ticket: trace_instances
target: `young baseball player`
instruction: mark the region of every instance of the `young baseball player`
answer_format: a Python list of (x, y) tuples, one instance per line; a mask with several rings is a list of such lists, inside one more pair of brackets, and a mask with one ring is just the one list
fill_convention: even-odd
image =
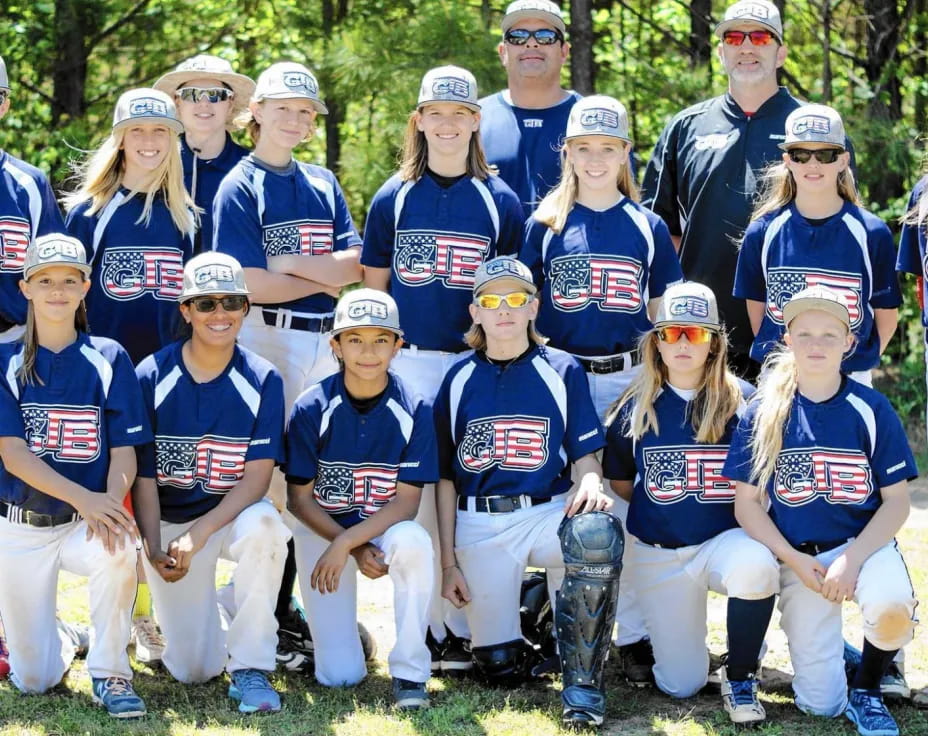
[(887, 224), (862, 208), (853, 177), (843, 123), (837, 111), (823, 105), (804, 105), (793, 111), (786, 119), (786, 139), (781, 145), (783, 161), (768, 168), (766, 187), (756, 207), (739, 252), (733, 294), (745, 300), (755, 338), (750, 353), (752, 359), (761, 364), (784, 335), (783, 308), (792, 295), (811, 285), (821, 284), (842, 293), (847, 303), (856, 344), (843, 361), (843, 371), (871, 386), (870, 370), (879, 364), (879, 358), (896, 329), (901, 296), (894, 268), (895, 247)]
[(59, 633), (55, 618), (57, 581), (60, 568), (88, 577), (93, 638), (87, 661), (94, 701), (104, 706), (112, 717), (127, 718), (145, 715), (145, 705), (131, 686), (132, 673), (126, 651), (136, 579), (135, 523), (121, 504), (137, 472), (134, 446), (152, 440), (132, 364), (124, 349), (111, 339), (88, 336), (84, 297), (90, 289), (90, 269), (81, 242), (64, 234), (39, 236), (26, 251), (21, 289), (28, 303), (25, 333), (21, 341), (0, 346), (0, 461), (0, 608), (10, 647), (11, 681), (21, 692), (44, 692), (58, 683), (69, 667), (76, 649), (69, 639)]
[(199, 226), (195, 235), (194, 253), (213, 248), (213, 204), (221, 181), (238, 162), (248, 154), (248, 150), (234, 142), (229, 134), (233, 119), (245, 110), (255, 88), (255, 83), (247, 76), (235, 73), (228, 61), (212, 55), (198, 55), (182, 62), (172, 71), (164, 75), (155, 83), (154, 88), (172, 97), (175, 103), (178, 117), (185, 128), (180, 140), (185, 185), (199, 211)]
[(609, 414), (603, 469), (615, 492), (629, 502), (627, 526), (637, 548), (634, 565), (626, 570), (625, 583), (634, 585), (655, 655), (654, 676), (659, 689), (675, 697), (689, 697), (706, 685), (709, 660), (706, 645), (706, 605), (709, 589), (728, 596), (727, 622), (729, 649), (722, 679), (723, 703), (733, 723), (763, 722), (766, 713), (757, 698), (757, 663), (778, 587), (778, 565), (767, 548), (740, 530), (734, 516), (735, 484), (721, 475), (733, 429), (745, 407), (742, 385), (727, 365), (727, 336), (720, 322), (714, 293), (704, 285), (688, 281), (666, 289), (652, 329), (640, 341), (641, 370)]
[[(539, 307), (531, 271), (515, 258), (498, 257), (484, 263), (476, 273), (470, 313), (473, 323), (466, 340), (475, 351), (448, 371), (434, 405), (441, 479), (438, 499), (444, 596), (466, 613), (471, 631), (475, 664), (480, 673), (491, 681), (518, 680), (524, 675), (526, 655), (518, 616), (523, 569), (528, 565), (547, 568), (550, 599), (556, 602), (555, 622), (563, 679), (563, 719), (569, 725), (600, 725), (606, 712), (602, 678), (614, 617), (623, 543), (620, 521), (606, 512), (613, 502), (603, 491), (600, 465), (594, 454), (604, 445), (603, 430), (592, 403), (582, 367), (570, 355), (545, 346), (534, 325)], [(578, 482), (571, 487), (571, 468)]]
[(158, 90), (142, 88), (123, 93), (116, 104), (111, 134), (79, 169), (79, 187), (65, 198), (68, 231), (82, 242), (95, 269), (87, 300), (88, 314), (94, 333), (115, 339), (126, 348), (134, 364), (173, 340), (179, 323), (175, 302), (182, 289), (183, 264), (191, 255), (194, 230), (193, 202), (184, 187), (178, 139), (184, 128), (177, 118), (173, 100)]
[[(879, 683), (898, 649), (912, 639), (916, 601), (903, 558), (894, 539), (909, 513), (907, 482), (918, 474), (900, 421), (883, 395), (841, 374), (842, 359), (853, 348), (852, 315), (842, 294), (819, 284), (796, 293), (783, 307), (785, 348), (771, 355), (755, 396), (735, 432), (722, 475), (737, 481), (735, 515), (746, 532), (767, 546), (781, 562), (779, 603), (794, 670), (793, 688), (798, 708), (814, 715), (835, 716), (844, 711), (862, 735), (900, 733), (882, 700)], [(845, 600), (857, 601), (863, 618), (864, 644), (861, 662), (852, 677), (845, 676), (840, 607)]]
[(342, 369), (304, 392), (293, 407), (287, 433), (287, 474), (290, 510), (309, 528), (301, 548), (300, 581), (315, 646), (315, 674), (318, 681), (327, 686), (354, 685), (366, 676), (366, 666), (357, 628), (356, 572), (373, 579), (389, 573), (394, 586), (396, 645), (388, 658), (395, 699), (399, 709), (416, 709), (429, 706), (425, 686), (430, 674), (430, 654), (425, 642), (428, 608), (433, 586), (433, 551), (429, 535), (415, 520), (423, 485), (437, 481), (437, 462), (431, 405), (411, 393), (399, 378), (388, 370), (403, 341), (396, 301), (381, 291), (360, 288), (347, 294), (338, 302), (330, 344)]
[[(145, 569), (166, 641), (163, 662), (174, 677), (183, 682), (203, 682), (227, 670), (231, 680), (229, 691), (243, 713), (280, 710), (280, 700), (264, 674), (276, 667), (277, 624), (274, 607), (290, 534), (273, 505), (264, 499), (274, 466), (283, 460), (284, 399), (282, 381), (273, 365), (235, 343), (250, 305), (242, 268), (231, 256), (209, 251), (190, 260), (185, 267), (179, 310), (191, 334), (143, 360), (137, 370), (155, 439), (140, 452), (139, 475), (133, 490), (134, 507), (143, 542)], [(219, 557), (237, 562), (233, 576), (237, 610), (226, 631), (221, 625), (215, 584), (216, 564)]]
[[(362, 257), (365, 286), (391, 292), (403, 316), (404, 346), (393, 365), (412, 391), (432, 403), (447, 369), (457, 361), (466, 349), (463, 337), (471, 323), (468, 314), (475, 272), (482, 263), (498, 254), (516, 253), (521, 240), (523, 213), (518, 198), (500, 177), (490, 174), (479, 135), (480, 109), (476, 80), (469, 71), (452, 65), (430, 69), (422, 79), (416, 110), (409, 114), (400, 169), (376, 193), (367, 216)], [(434, 600), (431, 607), (428, 638), (433, 670), (451, 672), (472, 668), (465, 617), (439, 596), (441, 575), (438, 565), (438, 538), (433, 489), (429, 487), (423, 495), (419, 519), (432, 534), (436, 555)]]

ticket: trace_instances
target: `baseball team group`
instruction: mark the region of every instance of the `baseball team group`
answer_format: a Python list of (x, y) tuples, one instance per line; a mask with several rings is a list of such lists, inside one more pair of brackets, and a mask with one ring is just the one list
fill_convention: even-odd
[[(562, 11), (549, 0), (514, 0), (504, 12), (498, 52), (510, 86), (481, 100), (473, 74), (454, 65), (427, 71), (405, 130), (398, 169), (374, 195), (360, 236), (334, 173), (292, 156), (327, 111), (314, 74), (299, 62), (275, 62), (253, 81), (216, 56), (194, 56), (147, 87), (120, 95), (107, 139), (76, 166), (71, 189), (58, 198), (40, 170), (0, 150), (0, 672), (22, 693), (43, 693), (61, 681), (75, 656), (86, 656), (94, 700), (119, 719), (146, 715), (145, 702), (133, 687), (128, 648), (187, 684), (229, 674), (229, 695), (242, 713), (281, 710), (281, 700), (267, 676), (278, 667), (312, 673), (322, 686), (352, 686), (365, 678), (376, 644), (357, 616), (357, 576), (391, 578), (397, 641), (387, 660), (397, 709), (427, 708), (429, 677), (468, 674), (504, 687), (559, 671), (564, 724), (579, 728), (600, 726), (606, 715), (604, 666), (611, 649), (627, 682), (685, 699), (715, 680), (732, 722), (755, 725), (767, 717), (757, 692), (767, 630), (776, 604), (789, 645), (796, 707), (813, 716), (847, 716), (864, 736), (892, 736), (900, 732), (883, 699), (908, 698), (903, 652), (917, 625), (915, 593), (895, 536), (906, 521), (915, 462), (899, 418), (870, 378), (898, 325), (899, 271), (924, 276), (928, 178), (915, 186), (898, 248), (886, 223), (863, 208), (855, 183), (853, 150), (840, 115), (828, 106), (801, 103), (776, 81), (787, 54), (779, 11), (769, 0), (738, 0), (714, 30), (728, 91), (676, 114), (662, 133), (637, 185), (626, 109), (617, 99), (563, 90), (560, 73), (570, 50)], [(61, 569), (88, 577), (91, 631), (56, 616), (57, 582)], [(706, 645), (708, 591), (726, 596), (727, 652), (714, 672)], [(852, 599), (862, 612), (863, 641), (845, 642), (840, 609)], [(541, 601), (542, 630), (525, 631), (526, 590)], [(16, 96), (0, 59), (0, 118)], [(235, 562), (231, 583), (216, 589), (218, 559)], [(232, 141), (234, 129), (247, 131), (252, 151)]]

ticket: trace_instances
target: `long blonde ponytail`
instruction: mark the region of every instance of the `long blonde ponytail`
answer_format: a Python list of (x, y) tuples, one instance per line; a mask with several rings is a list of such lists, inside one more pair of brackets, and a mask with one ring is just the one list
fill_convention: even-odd
[(787, 419), (790, 414), (798, 387), (798, 381), (795, 354), (783, 346), (767, 357), (758, 385), (758, 389), (751, 400), (758, 403), (750, 441), (752, 457), (751, 478), (764, 491), (774, 477), (778, 458), (782, 449)]

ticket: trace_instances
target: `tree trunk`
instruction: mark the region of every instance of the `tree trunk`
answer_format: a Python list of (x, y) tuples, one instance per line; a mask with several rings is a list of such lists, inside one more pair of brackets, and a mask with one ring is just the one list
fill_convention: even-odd
[[(345, 107), (342, 100), (335, 94), (331, 78), (324, 70), (320, 73), (322, 88), (329, 113), (325, 117), (326, 147), (326, 167), (338, 175), (340, 167), (341, 143), (341, 130), (340, 126), (345, 116)], [(348, 13), (348, 0), (322, 0), (322, 18), (323, 40), (327, 58), (330, 43), (338, 25), (344, 21)]]
[(712, 49), (712, 31), (710, 26), (711, 10), (711, 0), (692, 0), (690, 7), (690, 68), (695, 68), (710, 61)]
[(593, 93), (595, 89), (595, 78), (594, 55), (593, 49), (594, 39), (592, 20), (592, 9), (590, 0), (572, 0), (570, 9), (571, 73), (571, 84), (574, 90), (583, 95), (588, 95)]
[[(913, 46), (917, 49), (925, 50), (928, 43), (928, 34), (926, 34), (926, 23), (928, 19), (925, 14), (928, 9), (928, 2), (924, 0), (916, 0), (915, 16), (916, 22), (916, 27)], [(928, 126), (928, 97), (920, 84), (915, 89), (914, 115), (915, 123), (915, 129), (920, 132), (925, 131)], [(917, 55), (914, 64), (914, 78), (921, 80), (928, 78), (928, 59), (924, 52)]]
[(823, 77), (822, 87), (823, 91), (822, 96), (822, 100), (823, 104), (830, 104), (832, 96), (832, 78), (831, 55), (831, 45), (830, 38), (832, 22), (832, 11), (831, 0), (822, 0), (823, 65), (822, 73)]
[(92, 12), (88, 13), (87, 3), (80, 0), (55, 0), (56, 47), (57, 51), (53, 63), (52, 75), (53, 89), (53, 98), (51, 106), (52, 124), (57, 127), (65, 116), (74, 119), (82, 117), (86, 110), (85, 93), (87, 70), (87, 60), (86, 39), (95, 33), (98, 21)]

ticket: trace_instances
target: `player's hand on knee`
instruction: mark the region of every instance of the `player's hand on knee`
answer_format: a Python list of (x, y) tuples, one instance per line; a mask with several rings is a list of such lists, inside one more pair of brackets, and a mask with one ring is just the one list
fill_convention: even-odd
[(75, 507), (82, 518), (86, 521), (88, 529), (87, 536), (88, 541), (95, 535), (99, 537), (107, 550), (111, 554), (115, 552), (114, 542), (127, 536), (133, 545), (138, 533), (135, 521), (124, 507), (109, 494), (88, 491), (75, 503)]
[(856, 584), (859, 571), (859, 566), (854, 565), (845, 554), (841, 554), (829, 566), (824, 576), (821, 593), (827, 600), (838, 603), (853, 599), (856, 588)]
[(195, 555), (203, 546), (205, 542), (196, 531), (194, 526), (170, 542), (167, 547), (167, 555), (175, 560), (175, 571), (185, 574), (189, 570), (192, 560)]
[(444, 568), (442, 574), (442, 596), (449, 601), (457, 608), (461, 608), (471, 601), (471, 595), (465, 579), (462, 572), (456, 564), (451, 566)]
[(600, 482), (598, 485), (581, 483), (573, 492), (569, 494), (565, 502), (565, 516), (571, 517), (579, 513), (584, 513), (592, 511), (606, 511), (610, 509), (615, 501), (605, 493)]
[(322, 556), (318, 559), (311, 576), (311, 587), (322, 594), (331, 593), (337, 591), (340, 578), (351, 550), (347, 548), (345, 544), (340, 542), (340, 538), (336, 538), (330, 544)]
[(806, 587), (818, 593), (822, 593), (822, 583), (826, 574), (826, 567), (813, 556), (796, 552), (798, 553), (787, 563), (790, 567), (797, 575)]
[(351, 553), (355, 559), (358, 569), (362, 574), (371, 579), (376, 579), (383, 576), (389, 572), (389, 568), (384, 562), (384, 552), (370, 542), (353, 549)]

